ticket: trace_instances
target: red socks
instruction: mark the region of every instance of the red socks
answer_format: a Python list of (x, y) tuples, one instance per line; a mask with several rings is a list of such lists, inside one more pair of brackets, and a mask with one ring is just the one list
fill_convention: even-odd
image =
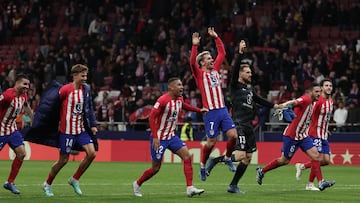
[(311, 161), (310, 161), (306, 163), (305, 162), (304, 167), (305, 169), (310, 168), (311, 168)]
[(23, 160), (19, 160), (19, 159), (15, 157), (15, 158), (12, 163), (11, 170), (9, 175), (8, 180), (9, 183), (13, 183), (15, 179), (18, 174), (23, 162)]
[(202, 153), (201, 164), (204, 165), (205, 165), (207, 160), (208, 160), (209, 157), (213, 148), (214, 147), (210, 147), (210, 148), (205, 144), (202, 149)]
[(264, 173), (270, 170), (272, 170), (280, 166), (278, 163), (277, 159), (275, 159), (269, 163), (264, 167), (262, 168), (262, 172)]
[(191, 159), (187, 159), (189, 160), (184, 160), (183, 163), (184, 169), (184, 173), (186, 180), (186, 185), (188, 186), (192, 186), (193, 184), (193, 172), (192, 163)]
[(141, 177), (137, 180), (137, 184), (140, 186), (141, 186), (143, 182), (147, 181), (149, 179), (154, 175), (155, 175), (155, 173), (152, 168), (148, 168), (150, 169), (145, 170)]
[(48, 179), (47, 177), (46, 183), (49, 185), (51, 185), (55, 177), (56, 176), (53, 176), (49, 174), (48, 175)]
[(226, 156), (227, 157), (231, 157), (233, 151), (234, 151), (236, 144), (236, 139), (229, 139), (227, 142), (226, 149), (227, 147)]
[(79, 180), (81, 176), (85, 171), (83, 170), (79, 167), (73, 176), (73, 177), (75, 180)]
[[(312, 160), (311, 163), (311, 170), (309, 178), (309, 182), (312, 175), (313, 176), (315, 177), (316, 175), (316, 177), (319, 182), (323, 180), (322, 172), (320, 168), (320, 162), (318, 161)], [(312, 180), (311, 182), (313, 182)], [(313, 179), (314, 181), (314, 178)]]

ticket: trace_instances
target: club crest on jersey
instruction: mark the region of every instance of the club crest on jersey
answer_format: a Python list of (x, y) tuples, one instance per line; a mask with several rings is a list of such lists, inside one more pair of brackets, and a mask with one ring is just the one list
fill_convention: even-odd
[(254, 93), (250, 92), (249, 93), (247, 96), (247, 102), (248, 104), (252, 104), (253, 100), (253, 94)]
[(81, 113), (82, 111), (82, 104), (80, 103), (76, 103), (74, 109), (74, 113)]
[(178, 111), (173, 111), (171, 115), (168, 120), (170, 122), (176, 121), (178, 116)]
[(211, 86), (210, 84), (211, 87), (215, 87), (219, 86), (219, 82), (216, 76), (216, 75), (211, 74), (209, 77), (210, 77)]
[(210, 130), (209, 132), (211, 136), (214, 135), (215, 131), (214, 133), (214, 130)]

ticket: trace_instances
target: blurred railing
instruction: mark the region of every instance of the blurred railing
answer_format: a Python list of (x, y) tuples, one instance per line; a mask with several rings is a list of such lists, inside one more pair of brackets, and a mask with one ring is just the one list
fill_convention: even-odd
[[(132, 123), (126, 122), (98, 122), (98, 126), (101, 128), (105, 128), (104, 130), (116, 131), (139, 130), (149, 130), (149, 126), (148, 122), (130, 122)], [(257, 132), (258, 131), (261, 137), (262, 131), (283, 131), (288, 124), (289, 123), (277, 122), (266, 122), (264, 127), (257, 126), (253, 129)], [(338, 126), (334, 123), (330, 123), (329, 125), (330, 127), (329, 132), (357, 132), (356, 129), (360, 131), (360, 123), (347, 123), (340, 127)], [(197, 131), (203, 131), (204, 127), (204, 123), (202, 122), (193, 122), (194, 130)], [(177, 124), (179, 125), (177, 126), (181, 126), (185, 123), (181, 122)]]
[[(148, 122), (134, 122), (130, 123), (126, 122), (99, 122), (99, 130), (98, 139), (125, 140), (147, 140), (149, 136), (150, 130)], [(261, 128), (259, 125), (254, 128), (256, 140), (259, 142), (282, 142), (282, 133), (288, 123), (270, 122), (266, 122)], [(331, 124), (329, 130), (330, 136), (328, 140), (338, 142), (360, 142), (360, 123), (355, 123), (353, 124), (347, 124), (339, 129), (335, 124)], [(206, 136), (204, 130), (204, 124), (201, 122), (193, 122), (194, 128), (194, 140), (200, 141), (202, 140), (206, 140)], [(226, 141), (227, 137), (222, 133), (217, 137), (219, 141)], [(176, 132), (178, 136), (184, 123), (179, 123)]]

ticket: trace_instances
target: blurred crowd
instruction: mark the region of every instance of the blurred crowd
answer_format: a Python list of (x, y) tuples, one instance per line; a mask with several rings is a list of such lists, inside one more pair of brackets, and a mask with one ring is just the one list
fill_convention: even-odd
[[(0, 54), (0, 83), (2, 90), (12, 86), (16, 73), (23, 72), (31, 75), (32, 81), (29, 97), (32, 107), (36, 109), (41, 94), (49, 83), (54, 79), (64, 83), (68, 82), (71, 65), (79, 63), (89, 66), (89, 82), (91, 86), (98, 120), (104, 122), (137, 122), (146, 120), (145, 107), (152, 105), (161, 94), (167, 90), (167, 80), (174, 75), (183, 79), (185, 100), (195, 106), (201, 107), (201, 100), (189, 67), (189, 57), (191, 46), (191, 34), (198, 31), (201, 36), (201, 49), (210, 51), (216, 56), (215, 44), (206, 32), (208, 26), (213, 26), (225, 44), (227, 56), (220, 72), (226, 103), (230, 107), (228, 83), (231, 79), (231, 68), (238, 55), (237, 49), (240, 39), (246, 39), (248, 46), (245, 59), (253, 68), (253, 84), (261, 95), (275, 102), (281, 102), (300, 96), (307, 85), (313, 81), (318, 82), (325, 78), (332, 79), (334, 86), (335, 115), (333, 119), (339, 131), (356, 131), (360, 128), (342, 128), (348, 123), (360, 123), (360, 93), (359, 89), (360, 77), (360, 5), (358, 1), (310, 0), (301, 1), (263, 0), (166, 0), (62, 0), (58, 1), (44, 0), (0, 0), (0, 44), (11, 46), (12, 38), (36, 35), (36, 46), (31, 48), (24, 43), (19, 47), (11, 63), (5, 63), (5, 58)], [(351, 36), (341, 35), (336, 39), (315, 40), (308, 34), (313, 27), (335, 27), (341, 31), (350, 31), (356, 34)], [(255, 124), (266, 130), (265, 122), (271, 121), (271, 110), (260, 108)], [(191, 117), (194, 123), (203, 121), (201, 116), (193, 113), (184, 112), (180, 119)], [(103, 129), (109, 129), (109, 125), (103, 125)]]

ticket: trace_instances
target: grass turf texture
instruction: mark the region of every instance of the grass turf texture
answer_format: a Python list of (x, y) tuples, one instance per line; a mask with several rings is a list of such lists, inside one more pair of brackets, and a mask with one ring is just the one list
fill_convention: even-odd
[[(70, 161), (60, 172), (53, 183), (54, 197), (45, 197), (41, 185), (47, 177), (53, 161), (25, 161), (19, 175), (15, 181), (17, 188), (21, 191), (21, 195), (15, 195), (4, 189), (0, 189), (0, 203), (21, 202), (41, 203), (50, 202), (98, 203), (107, 202), (181, 202), (249, 202), (253, 203), (290, 202), (334, 202), (339, 203), (360, 202), (360, 167), (348, 166), (328, 166), (322, 168), (324, 177), (330, 180), (336, 180), (336, 185), (323, 191), (305, 191), (309, 170), (303, 173), (301, 181), (295, 181), (295, 167), (291, 165), (285, 166), (269, 172), (265, 175), (262, 186), (258, 185), (255, 180), (255, 171), (256, 165), (250, 165), (239, 185), (240, 189), (247, 193), (243, 195), (231, 194), (226, 191), (233, 175), (224, 164), (220, 164), (215, 167), (207, 181), (202, 182), (198, 176), (199, 168), (198, 164), (194, 164), (194, 186), (205, 189), (205, 194), (188, 198), (185, 193), (186, 190), (182, 164), (173, 164), (165, 163), (158, 174), (143, 184), (142, 189), (143, 197), (134, 197), (132, 189), (132, 183), (143, 171), (149, 167), (151, 163), (125, 163), (115, 162), (109, 163), (95, 162), (79, 181), (84, 196), (78, 197), (67, 183), (67, 179), (71, 176), (78, 166), (78, 162)], [(5, 181), (8, 175), (11, 163), (10, 161), (0, 161), (0, 180)]]

